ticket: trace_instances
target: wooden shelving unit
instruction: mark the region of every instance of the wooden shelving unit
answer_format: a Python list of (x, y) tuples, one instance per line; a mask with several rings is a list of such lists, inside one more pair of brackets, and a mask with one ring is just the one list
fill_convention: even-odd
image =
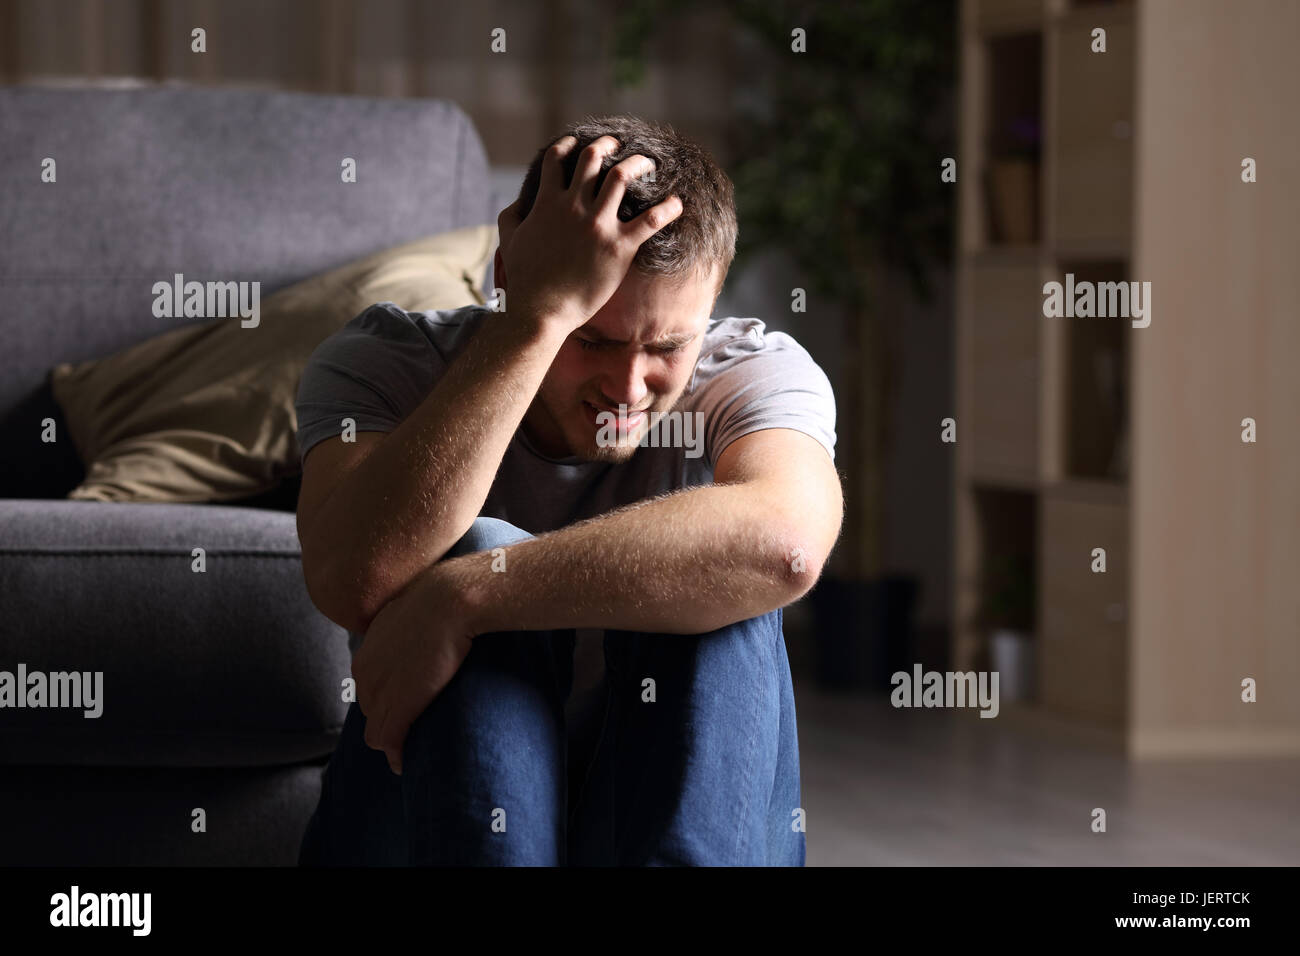
[[(1127, 695), (1125, 575), (1128, 515), (1124, 460), (1129, 322), (1044, 317), (1042, 285), (1071, 271), (1080, 279), (1121, 279), (1128, 272), (1132, 172), (1133, 8), (1128, 4), (1100, 7), (1022, 0), (969, 0), (963, 6), (962, 140), (957, 348), (958, 442), (956, 478), (957, 559), (953, 658), (958, 669), (989, 667), (987, 632), (996, 624), (1032, 630), (1038, 676), (1035, 706), (1117, 730), (1125, 719)], [(984, 612), (991, 566), (1031, 568), (1034, 605), (1030, 621), (990, 621)], [(1108, 572), (1093, 575), (1088, 558), (1094, 546), (1106, 547)], [(1107, 54), (1090, 53), (1091, 30), (1098, 25), (1107, 29)]]
[[(1239, 701), (1240, 679), (1273, 668), (1300, 680), (1300, 602), (1279, 582), (1300, 572), (1299, 524), (1270, 527), (1269, 514), (1299, 517), (1300, 461), (1292, 427), (1300, 391), (1272, 351), (1298, 339), (1286, 305), (1297, 286), (1294, 181), (1279, 180), (1272, 193), (1239, 183), (1240, 156), (1271, 149), (1277, 165), (1295, 167), (1295, 123), (1278, 129), (1296, 87), (1296, 58), (1274, 33), (1292, 31), (1299, 18), (1288, 4), (1253, 3), (1249, 19), (1218, 5), (1068, 0), (962, 0), (961, 21), (958, 271), (955, 366), (956, 419), (953, 667), (963, 670), (990, 668), (989, 632), (997, 626), (1032, 631), (1037, 678), (1035, 700), (1013, 706), (1018, 716), (1068, 723), (1117, 742), (1134, 756), (1300, 753), (1300, 705), (1291, 693), (1254, 708)], [(1158, 314), (1150, 328), (1134, 328), (1129, 319), (1046, 317), (1043, 285), (1071, 273), (1077, 282), (1153, 281)], [(991, 571), (1021, 566), (1033, 589), (1032, 611), (1015, 621), (989, 618)], [(1290, 443), (1260, 455), (1231, 429), (1251, 412), (1276, 416)], [(1246, 276), (1267, 294), (1253, 296), (1254, 309), (1216, 320), (1226, 282)], [(1256, 237), (1291, 250), (1292, 268), (1254, 254)], [(1205, 550), (1215, 539), (1256, 571), (1214, 562)], [(1190, 229), (1184, 210), (1203, 201), (1219, 218)], [(1173, 64), (1194, 74), (1200, 62), (1214, 79), (1173, 79)], [(1221, 117), (1246, 111), (1231, 140)], [(1106, 53), (1091, 51), (1093, 30), (1106, 30)], [(1095, 548), (1105, 549), (1106, 571), (1092, 571)], [(1194, 366), (1198, 391), (1184, 380)], [(1180, 256), (1199, 266), (1179, 269)]]

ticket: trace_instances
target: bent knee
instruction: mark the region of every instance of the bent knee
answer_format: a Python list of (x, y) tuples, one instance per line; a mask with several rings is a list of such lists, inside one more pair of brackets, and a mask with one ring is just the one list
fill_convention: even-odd
[(470, 528), (447, 553), (447, 557), (453, 557), (475, 553), (509, 545), (531, 537), (529, 533), (503, 520), (489, 517), (477, 517)]

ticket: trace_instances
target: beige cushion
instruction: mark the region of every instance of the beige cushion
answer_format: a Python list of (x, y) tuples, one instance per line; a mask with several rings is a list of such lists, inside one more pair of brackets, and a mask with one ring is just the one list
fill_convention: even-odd
[(486, 225), (449, 232), (396, 247), (276, 292), (261, 303), (259, 325), (244, 329), (238, 316), (187, 325), (103, 358), (77, 364), (62, 363), (52, 370), (52, 387), (72, 440), (87, 470), (85, 480), (67, 496), (80, 500), (174, 502), (226, 501), (262, 494), (300, 470), (295, 403), (301, 373), (314, 348), (374, 302), (390, 301), (407, 310), (449, 309), (483, 302), (479, 287), (497, 239), (495, 226)]

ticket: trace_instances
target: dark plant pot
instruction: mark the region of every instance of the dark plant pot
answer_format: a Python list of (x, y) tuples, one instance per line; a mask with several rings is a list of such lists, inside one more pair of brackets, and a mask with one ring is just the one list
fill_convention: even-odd
[(816, 679), (821, 688), (840, 691), (890, 691), (890, 675), (901, 670), (909, 672), (916, 658), (914, 616), (920, 581), (915, 576), (886, 575), (872, 580), (848, 580), (824, 576), (812, 593)]

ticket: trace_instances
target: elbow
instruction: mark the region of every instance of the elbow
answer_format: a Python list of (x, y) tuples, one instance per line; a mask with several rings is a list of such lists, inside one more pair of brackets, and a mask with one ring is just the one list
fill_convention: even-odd
[(320, 544), (314, 545), (300, 533), (303, 572), (309, 597), (318, 610), (332, 621), (353, 632), (364, 633), (380, 610), (409, 584), (422, 568), (442, 558), (450, 545), (439, 546), (435, 552), (417, 557), (394, 555), (386, 552), (382, 560), (359, 561), (349, 556), (356, 549), (345, 546), (326, 552)]
[(367, 590), (357, 586), (358, 575), (350, 573), (312, 555), (304, 547), (302, 564), (307, 593), (314, 606), (327, 618), (347, 630), (364, 634), (377, 611), (363, 596)]
[(792, 524), (786, 531), (778, 536), (779, 546), (782, 559), (780, 568), (778, 589), (783, 601), (783, 606), (794, 603), (810, 592), (820, 577), (828, 562), (831, 544), (824, 540), (824, 536), (812, 535)]
[(838, 495), (824, 502), (806, 502), (799, 512), (787, 511), (778, 519), (776, 535), (786, 557), (783, 584), (787, 593), (787, 603), (795, 603), (811, 591), (826, 568), (842, 527), (842, 498)]
[(813, 587), (819, 578), (825, 565), (826, 555), (805, 545), (793, 544), (784, 551), (787, 556), (782, 576), (781, 587), (785, 604), (791, 604), (803, 598)]

